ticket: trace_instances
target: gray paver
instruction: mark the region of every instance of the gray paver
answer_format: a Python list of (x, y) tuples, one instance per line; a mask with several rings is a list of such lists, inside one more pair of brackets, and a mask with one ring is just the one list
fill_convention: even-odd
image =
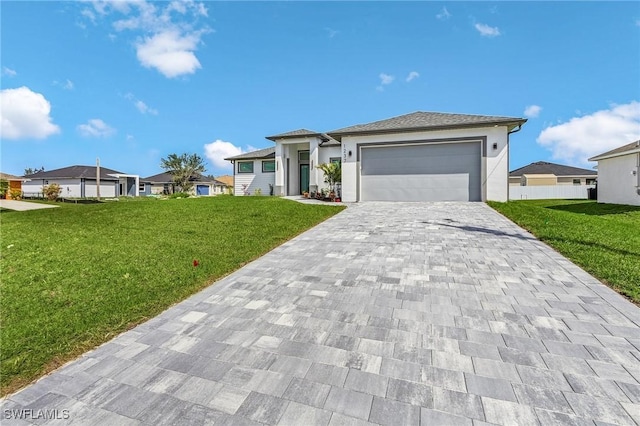
[(458, 424), (480, 426), (491, 424), (640, 424), (640, 310), (532, 236), (481, 203), (360, 203), (293, 239), (149, 321), (99, 347), (21, 391), (0, 400), (0, 411), (29, 408), (43, 410), (67, 407), (73, 410), (71, 424), (317, 424), (321, 425), (412, 424)]

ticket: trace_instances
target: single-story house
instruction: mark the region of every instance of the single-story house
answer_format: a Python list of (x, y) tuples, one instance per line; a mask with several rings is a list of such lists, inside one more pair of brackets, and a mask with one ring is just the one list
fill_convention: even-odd
[[(23, 193), (25, 197), (36, 197), (41, 196), (44, 186), (56, 183), (62, 188), (61, 197), (82, 198), (97, 197), (98, 168), (93, 166), (76, 165), (58, 169), (38, 172), (24, 177), (27, 181), (22, 184)], [(139, 196), (139, 176), (120, 172), (104, 167), (99, 167), (100, 197)]]
[(510, 134), (517, 132), (527, 120), (522, 118), (429, 112), (420, 111), (383, 120), (351, 126), (324, 133), (301, 129), (266, 137), (275, 143), (275, 147), (227, 158), (234, 165), (235, 195), (250, 195), (258, 188), (266, 195), (266, 189), (273, 187), (273, 195), (296, 195), (308, 191), (313, 192), (325, 187), (323, 172), (316, 167), (321, 163), (340, 162), (342, 170), (341, 199), (346, 202), (369, 201), (506, 201), (508, 197), (508, 147)]
[(598, 175), (598, 189), (597, 198), (599, 203), (607, 203), (633, 205), (640, 206), (640, 140), (638, 140), (596, 156), (589, 158), (589, 161), (597, 161)]
[(231, 193), (232, 190), (233, 192), (234, 184), (234, 177), (231, 175), (222, 175), (222, 176), (215, 177), (217, 181), (224, 183), (226, 187), (225, 190), (227, 193)]
[[(172, 175), (166, 172), (140, 179), (140, 195), (149, 195), (170, 194), (175, 192), (176, 190)], [(226, 185), (218, 180), (200, 175), (193, 177), (190, 181), (194, 183), (193, 189), (190, 191), (192, 195), (205, 196), (219, 195), (225, 193)]]
[(19, 191), (22, 192), (22, 183), (27, 180), (23, 178), (9, 174), (0, 172), (0, 181), (7, 182), (4, 195), (4, 198), (11, 199), (11, 192)]
[(543, 161), (538, 161), (514, 170), (509, 173), (509, 186), (529, 186), (552, 185), (595, 185), (597, 177), (598, 171), (581, 168), (557, 164)]

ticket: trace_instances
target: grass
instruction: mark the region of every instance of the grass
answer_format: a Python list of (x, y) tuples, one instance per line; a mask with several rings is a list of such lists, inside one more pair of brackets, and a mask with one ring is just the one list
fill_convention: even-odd
[(636, 304), (640, 304), (640, 207), (597, 203), (593, 201), (577, 200), (532, 200), (530, 201), (513, 201), (505, 203), (489, 202), (489, 205), (570, 259), (591, 274), (620, 293), (628, 297)]
[[(148, 319), (305, 230), (342, 210), (335, 206), (306, 205), (273, 197), (222, 197), (164, 200), (153, 199), (97, 204), (59, 204), (60, 208), (18, 212), (1, 212), (0, 260), (1, 280), (0, 318), (1, 322), (0, 391), (2, 395), (12, 392), (67, 361)], [(194, 258), (200, 262), (198, 267), (193, 266)]]

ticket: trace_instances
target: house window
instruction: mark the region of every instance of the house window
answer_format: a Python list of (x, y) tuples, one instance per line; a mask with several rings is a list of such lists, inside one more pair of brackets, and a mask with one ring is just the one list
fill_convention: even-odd
[(144, 192), (145, 190), (145, 185), (144, 183), (140, 183), (139, 186), (139, 192)]
[(596, 183), (596, 179), (586, 179), (586, 184), (589, 185), (595, 185)]
[(299, 161), (309, 161), (309, 151), (298, 151)]
[(573, 179), (573, 185), (581, 185), (581, 180), (579, 179)]
[(238, 173), (253, 173), (254, 166), (253, 161), (249, 162), (238, 162)]
[(331, 157), (329, 161), (332, 165), (333, 163), (340, 164), (341, 162), (341, 158), (339, 157)]
[(265, 173), (271, 172), (275, 172), (275, 161), (273, 160), (269, 160), (271, 161), (262, 161), (262, 172)]

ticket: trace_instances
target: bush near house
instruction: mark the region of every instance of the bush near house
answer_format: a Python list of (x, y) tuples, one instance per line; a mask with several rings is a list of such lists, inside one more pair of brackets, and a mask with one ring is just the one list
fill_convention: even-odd
[[(0, 352), (1, 394), (11, 392), (88, 350), (145, 321), (289, 239), (340, 211), (340, 207), (302, 204), (274, 197), (207, 197), (176, 200), (161, 200), (144, 197), (136, 200), (98, 204), (61, 204), (59, 208), (21, 212), (2, 212), (2, 221), (0, 269), (2, 273), (0, 284), (0, 321), (2, 325), (2, 348)], [(47, 223), (46, 232), (42, 230), (43, 223)]]
[(44, 186), (43, 189), (44, 196), (49, 200), (54, 201), (59, 198), (60, 194), (62, 193), (62, 189), (59, 184), (55, 183), (52, 183), (52, 184)]

